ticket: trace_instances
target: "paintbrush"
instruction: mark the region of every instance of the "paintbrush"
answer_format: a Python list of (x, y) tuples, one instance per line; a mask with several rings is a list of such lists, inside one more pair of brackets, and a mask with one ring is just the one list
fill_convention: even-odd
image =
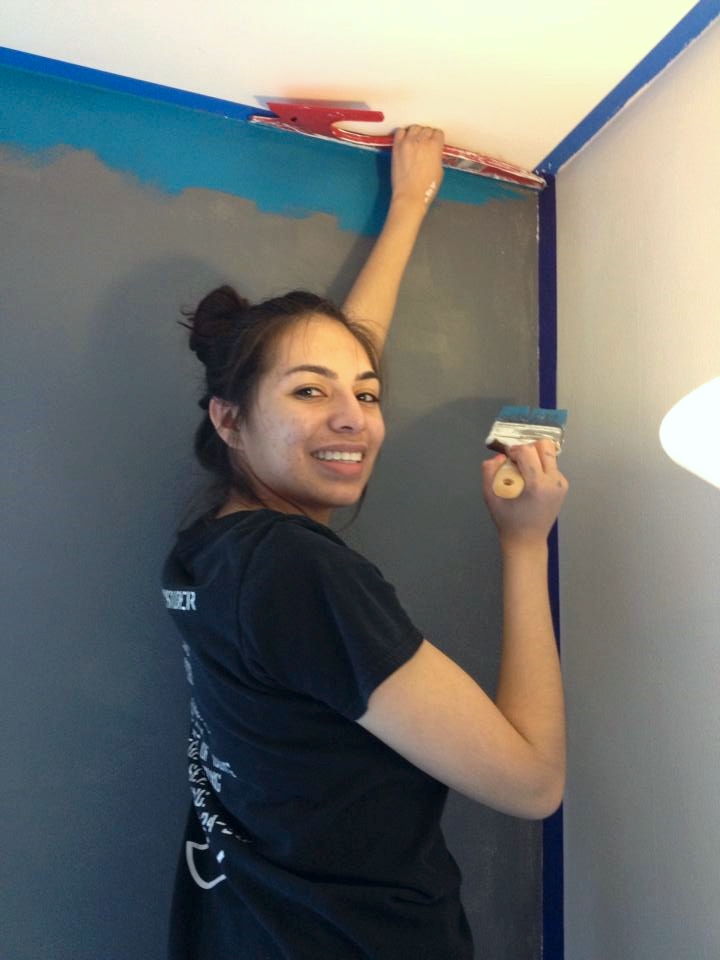
[[(558, 454), (562, 447), (567, 410), (559, 409), (549, 409), (514, 406), (503, 406), (485, 441), (488, 448), (506, 454), (511, 447), (524, 444), (529, 444), (544, 439), (554, 440)], [(495, 494), (504, 499), (514, 499), (523, 492), (525, 485), (524, 479), (515, 465), (508, 459), (499, 469), (494, 477), (492, 489)]]

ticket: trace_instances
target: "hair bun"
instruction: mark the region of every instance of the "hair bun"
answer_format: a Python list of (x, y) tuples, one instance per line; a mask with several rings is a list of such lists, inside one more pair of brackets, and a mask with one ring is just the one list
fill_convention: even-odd
[(189, 315), (189, 322), (185, 325), (190, 329), (189, 346), (205, 366), (214, 366), (221, 357), (226, 356), (228, 340), (235, 336), (243, 315), (250, 306), (249, 302), (243, 298), (229, 285), (223, 285), (207, 294), (200, 302), (194, 312)]

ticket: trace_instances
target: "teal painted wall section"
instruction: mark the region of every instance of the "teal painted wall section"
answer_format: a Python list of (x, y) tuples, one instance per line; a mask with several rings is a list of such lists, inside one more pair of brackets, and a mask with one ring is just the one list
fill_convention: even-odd
[[(0, 65), (0, 140), (36, 154), (39, 161), (53, 160), (59, 147), (93, 151), (103, 163), (173, 195), (187, 188), (205, 188), (251, 199), (262, 212), (298, 217), (320, 212), (336, 217), (340, 228), (369, 235), (378, 232), (388, 196), (377, 195), (378, 168), (389, 164), (387, 155), (267, 129), (242, 121), (25, 70)], [(454, 202), (480, 204), (493, 200), (527, 197), (525, 192), (496, 181), (448, 170), (439, 196)], [(332, 153), (332, 176), (320, 178), (303, 176), (303, 170), (327, 163)]]

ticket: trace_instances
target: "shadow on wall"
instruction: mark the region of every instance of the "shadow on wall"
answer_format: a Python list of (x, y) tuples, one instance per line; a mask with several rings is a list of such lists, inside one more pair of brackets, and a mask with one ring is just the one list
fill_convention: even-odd
[[(465, 396), (442, 405), (390, 431), (359, 519), (342, 533), (345, 539), (371, 559), (382, 558), (378, 563), (421, 632), (468, 671), (490, 694), (495, 689), (501, 630), (501, 581), (496, 532), (482, 498), (481, 462), (491, 455), (483, 441), (504, 400)], [(505, 959), (540, 956), (541, 924), (541, 825), (497, 813), (452, 792), (443, 822), (448, 844), (462, 871), (464, 902), (481, 954)]]
[[(390, 423), (387, 437), (359, 519), (346, 532), (347, 538), (370, 557), (383, 555), (383, 568), (407, 603), (413, 618), (430, 639), (460, 660), (466, 651), (474, 665), (481, 650), (491, 665), (496, 662), (500, 623), (499, 614), (500, 581), (495, 529), (483, 502), (481, 464), (490, 453), (484, 446), (485, 436), (499, 409), (496, 401), (478, 397), (454, 399), (394, 429)], [(484, 684), (495, 684), (492, 666), (478, 678)]]

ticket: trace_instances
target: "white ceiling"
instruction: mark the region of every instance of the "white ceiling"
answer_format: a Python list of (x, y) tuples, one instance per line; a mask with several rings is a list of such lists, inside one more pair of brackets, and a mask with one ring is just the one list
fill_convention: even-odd
[(0, 34), (1, 46), (245, 104), (260, 105), (266, 96), (363, 101), (386, 116), (385, 130), (416, 121), (445, 128), (447, 142), (489, 154), (533, 169), (694, 6), (691, 0), (460, 0), (441, 3), (436, 0), (364, 0), (354, 4), (333, 0), (111, 0), (4, 0)]

